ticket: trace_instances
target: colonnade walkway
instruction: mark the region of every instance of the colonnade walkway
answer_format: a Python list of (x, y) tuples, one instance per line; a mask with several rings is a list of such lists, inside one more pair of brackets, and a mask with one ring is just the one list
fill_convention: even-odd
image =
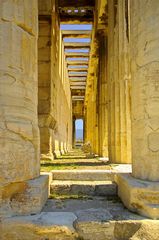
[(46, 229), (50, 223), (51, 227), (51, 233), (54, 234), (54, 239), (65, 239), (102, 240), (118, 240), (120, 239), (127, 240), (142, 234), (147, 223), (151, 225), (154, 229), (158, 226), (154, 222), (129, 211), (124, 206), (117, 195), (117, 185), (115, 181), (116, 175), (119, 173), (127, 173), (131, 172), (131, 164), (112, 164), (104, 160), (97, 157), (91, 158), (80, 149), (73, 149), (73, 150), (52, 161), (42, 161), (41, 166), (42, 175), (48, 173), (50, 181), (50, 192), (49, 197), (41, 213), (38, 215), (30, 217), (26, 217), (30, 223), (36, 223), (38, 227), (42, 224)]
[(121, 173), (131, 173), (131, 164), (111, 164), (108, 160), (104, 158), (100, 158), (97, 156), (92, 157), (91, 153), (85, 153), (80, 149), (73, 149), (73, 150), (52, 161), (42, 161), (41, 166), (41, 171), (45, 173), (46, 172), (51, 175), (50, 190), (51, 196), (58, 196), (59, 197), (67, 194), (67, 198), (71, 197), (75, 195), (75, 197), (82, 196), (117, 196), (117, 185), (115, 182), (116, 174)]

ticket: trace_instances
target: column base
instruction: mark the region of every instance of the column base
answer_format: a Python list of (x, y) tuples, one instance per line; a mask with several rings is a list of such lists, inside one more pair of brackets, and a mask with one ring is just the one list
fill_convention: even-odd
[(46, 160), (53, 161), (54, 159), (54, 155), (51, 153), (47, 153), (49, 154), (41, 154), (40, 160), (41, 159), (42, 160)]
[(53, 152), (55, 153), (54, 154), (55, 158), (57, 158), (61, 156), (61, 151), (57, 150)]
[(6, 186), (1, 187), (1, 198), (0, 215), (1, 217), (23, 215), (34, 214), (39, 213), (42, 209), (48, 198), (49, 176), (47, 175), (42, 175), (35, 179), (22, 182), (11, 183)]
[(116, 181), (118, 185), (118, 194), (121, 199), (126, 207), (132, 211), (144, 216), (148, 217), (152, 219), (159, 219), (159, 182), (151, 182), (138, 179), (134, 178), (129, 174), (120, 174), (116, 176)]
[(60, 151), (62, 156), (63, 155), (65, 154), (65, 150), (62, 150)]

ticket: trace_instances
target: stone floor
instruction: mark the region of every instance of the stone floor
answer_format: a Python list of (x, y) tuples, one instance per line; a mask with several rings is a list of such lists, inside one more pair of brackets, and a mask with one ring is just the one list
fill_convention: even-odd
[[(51, 194), (44, 207), (43, 208), (41, 213), (24, 216), (19, 216), (4, 218), (2, 222), (0, 222), (0, 240), (82, 240), (159, 240), (159, 221), (155, 220), (151, 220), (140, 216), (127, 210), (121, 202), (116, 193), (110, 194), (105, 191), (105, 196), (92, 195), (87, 193), (85, 196), (77, 193), (71, 196), (72, 190), (71, 187), (67, 194), (62, 191), (59, 193)], [(112, 165), (102, 159), (97, 158), (91, 159), (87, 159), (85, 155), (80, 150), (76, 150), (52, 162), (43, 162), (42, 169), (44, 171), (48, 170), (50, 178), (50, 185), (60, 181), (60, 185), (65, 182), (63, 189), (68, 190), (68, 181), (75, 181), (77, 190), (81, 187), (82, 181), (84, 185), (87, 183), (97, 184), (98, 181), (111, 181), (114, 185), (115, 174), (121, 172), (131, 172), (131, 165), (128, 164), (124, 165)], [(54, 193), (54, 187), (51, 192)]]
[(159, 221), (150, 220), (135, 214), (127, 210), (123, 205), (118, 198), (112, 198), (94, 197), (91, 199), (83, 199), (85, 200), (77, 199), (49, 199), (45, 205), (41, 213), (34, 215), (17, 217), (7, 218), (3, 221), (1, 234), (2, 240), (159, 240)]
[(58, 170), (69, 170), (73, 169), (84, 170), (109, 170), (116, 170), (120, 169), (122, 171), (131, 171), (131, 164), (110, 164), (108, 160), (109, 159), (97, 157), (91, 158), (87, 157), (87, 154), (83, 153), (80, 149), (74, 149), (68, 153), (57, 158), (52, 161), (48, 160), (49, 161), (43, 160), (41, 162), (41, 171), (45, 171)]

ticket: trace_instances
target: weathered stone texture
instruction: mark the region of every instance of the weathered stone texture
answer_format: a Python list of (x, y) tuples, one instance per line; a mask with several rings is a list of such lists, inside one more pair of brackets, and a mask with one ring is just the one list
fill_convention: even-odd
[[(72, 134), (72, 107), (70, 87), (68, 76), (66, 69), (66, 65), (64, 51), (64, 47), (62, 41), (62, 37), (60, 32), (58, 14), (57, 8), (54, 3), (52, 7), (53, 9), (52, 16), (49, 16), (49, 13), (45, 13), (43, 16), (39, 15), (39, 32), (38, 51), (39, 55), (38, 62), (39, 70), (38, 75), (39, 87), (38, 98), (39, 102), (38, 107), (40, 135), (41, 158), (53, 159), (53, 155), (58, 156), (64, 153), (71, 146), (72, 140), (71, 136)], [(39, 6), (40, 13), (41, 11), (42, 2)]]
[(73, 223), (76, 219), (76, 216), (72, 213), (56, 213), (51, 212), (49, 213), (41, 212), (43, 213), (32, 216), (20, 217), (8, 218), (4, 220), (1, 226), (1, 239), (4, 240), (14, 240), (18, 239), (33, 240), (40, 240), (38, 239), (45, 240), (47, 239), (52, 240), (76, 240), (78, 235), (73, 228)]
[(137, 179), (133, 178), (131, 175), (127, 174), (120, 174), (116, 176), (118, 187), (118, 194), (121, 198), (126, 207), (132, 211), (137, 212), (142, 215), (154, 219), (159, 219), (159, 207), (158, 209), (159, 203), (159, 182), (155, 182), (144, 181)]
[(126, 163), (131, 163), (131, 129), (130, 106), (131, 99), (130, 92), (130, 82), (131, 78), (130, 71), (130, 65), (129, 42), (128, 36), (129, 28), (126, 14), (128, 10), (126, 7), (126, 1), (118, 1), (118, 3), (115, 7), (115, 1), (108, 1), (108, 12), (109, 16), (108, 27), (108, 101), (108, 113), (108, 125), (109, 147), (109, 156), (111, 162)]
[(98, 95), (99, 93), (98, 100), (99, 105), (98, 108), (98, 122), (99, 128), (98, 126), (99, 132), (99, 152), (100, 156), (107, 157), (108, 157), (108, 92), (107, 73), (107, 39), (106, 34), (104, 31), (99, 38), (99, 63), (98, 90)]
[(39, 132), (37, 118), (37, 35), (38, 31), (37, 26), (38, 21), (37, 12), (37, 1), (5, 1), (1, 0), (0, 17), (0, 79), (0, 159), (0, 170), (1, 174), (0, 179), (1, 184), (7, 184), (11, 182), (18, 182), (39, 176)]
[(0, 210), (0, 216), (7, 217), (5, 216), (23, 215), (39, 213), (44, 205), (46, 201), (48, 198), (49, 176), (48, 175), (44, 175), (39, 177), (32, 180), (25, 181), (23, 182), (11, 183), (5, 186), (2, 190), (2, 204)]
[(157, 31), (159, 19), (159, 6), (158, 2), (154, 0), (150, 1), (144, 1), (131, 1), (131, 56), (132, 67), (131, 65), (132, 75), (132, 145), (133, 173), (133, 177), (153, 181), (159, 181), (159, 113), (158, 107), (159, 105), (159, 93), (158, 89), (159, 85), (159, 31)]

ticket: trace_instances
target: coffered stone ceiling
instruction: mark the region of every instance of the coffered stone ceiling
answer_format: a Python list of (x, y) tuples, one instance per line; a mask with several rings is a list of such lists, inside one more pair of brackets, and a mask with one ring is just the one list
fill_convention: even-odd
[(89, 58), (91, 41), (92, 31), (92, 27), (94, 16), (94, 11), (95, 1), (93, 0), (84, 1), (84, 0), (75, 1), (71, 1), (59, 0), (58, 3), (58, 7), (59, 11), (60, 21), (62, 25), (62, 35), (64, 46), (65, 57), (67, 65), (68, 74), (70, 82), (70, 86), (72, 95), (72, 101), (84, 101), (87, 77), (89, 65)]

